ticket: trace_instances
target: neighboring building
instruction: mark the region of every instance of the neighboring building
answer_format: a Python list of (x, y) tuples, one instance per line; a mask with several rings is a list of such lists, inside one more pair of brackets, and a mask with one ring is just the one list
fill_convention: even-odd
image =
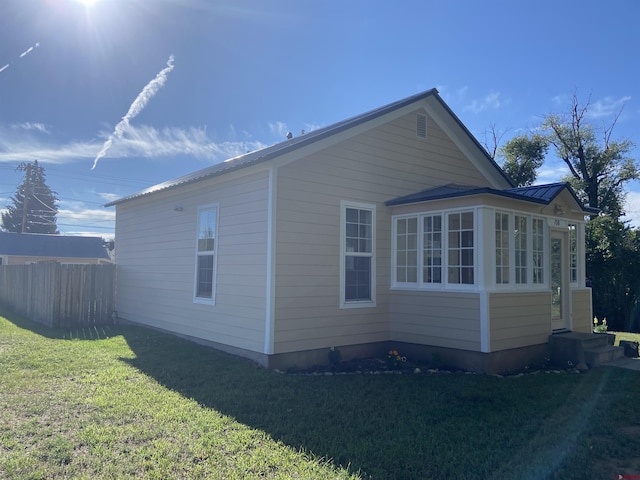
[(171, 332), (241, 355), (273, 368), (303, 367), (326, 362), (329, 347), (339, 347), (343, 358), (384, 354), (392, 347), (409, 356), (430, 359), (436, 353), (442, 362), (473, 370), (497, 371), (515, 367), (543, 355), (550, 333), (562, 331), (591, 332), (591, 290), (585, 286), (584, 216), (594, 211), (582, 206), (567, 183), (515, 189), (503, 172), (433, 89), (347, 120), (213, 166), (107, 204), (116, 206), (117, 272), (117, 312), (122, 319)]
[(27, 264), (53, 261), (68, 264), (91, 264), (112, 263), (110, 257), (102, 239), (98, 237), (88, 237), (6, 232), (0, 232), (0, 265), (10, 265)]

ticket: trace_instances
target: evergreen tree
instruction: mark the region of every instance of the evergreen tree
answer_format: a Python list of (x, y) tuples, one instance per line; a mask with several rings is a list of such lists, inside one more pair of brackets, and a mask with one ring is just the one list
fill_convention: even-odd
[(44, 169), (36, 160), (32, 163), (21, 162), (15, 170), (24, 172), (24, 180), (11, 198), (13, 205), (7, 205), (7, 212), (2, 214), (2, 229), (9, 232), (24, 233), (59, 234), (56, 223), (58, 210), (56, 192), (52, 191), (46, 183)]

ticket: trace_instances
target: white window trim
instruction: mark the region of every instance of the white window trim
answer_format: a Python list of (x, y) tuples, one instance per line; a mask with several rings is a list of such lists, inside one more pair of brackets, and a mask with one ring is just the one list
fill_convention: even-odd
[[(340, 204), (340, 303), (339, 307), (342, 309), (359, 308), (370, 308), (376, 306), (376, 256), (376, 230), (377, 226), (376, 219), (376, 208), (375, 204), (371, 204), (356, 202), (342, 200)], [(345, 276), (346, 238), (346, 208), (352, 208), (362, 210), (368, 210), (372, 212), (372, 241), (371, 264), (371, 300), (361, 301), (346, 301), (345, 296), (345, 292), (346, 280)]]
[[(492, 282), (496, 290), (509, 291), (538, 291), (548, 289), (548, 267), (549, 251), (548, 240), (549, 232), (547, 224), (548, 222), (545, 217), (525, 212), (514, 210), (494, 209), (493, 217), (493, 226), (492, 241), (494, 252), (491, 260), (492, 276)], [(495, 246), (495, 214), (498, 213), (509, 214), (509, 231), (515, 232), (515, 216), (525, 217), (527, 220), (527, 281), (524, 283), (516, 283), (515, 240), (514, 235), (509, 235), (509, 272), (510, 282), (497, 284), (495, 271), (496, 267)], [(544, 283), (533, 283), (533, 219), (543, 220), (543, 269)]]
[[(391, 264), (391, 289), (400, 290), (458, 291), (466, 292), (479, 290), (479, 280), (481, 276), (478, 270), (479, 266), (478, 257), (479, 233), (479, 216), (477, 207), (466, 207), (453, 209), (430, 211), (424, 211), (408, 214), (393, 215), (392, 219)], [(449, 228), (449, 214), (461, 213), (472, 212), (474, 221), (473, 256), (473, 262), (474, 280), (473, 284), (449, 283), (448, 272), (448, 254), (449, 244), (448, 240)], [(396, 271), (397, 263), (396, 254), (397, 240), (396, 236), (397, 230), (397, 219), (418, 217), (418, 283), (396, 282)], [(428, 216), (437, 216), (441, 216), (442, 222), (442, 262), (441, 283), (430, 283), (424, 282), (423, 269), (424, 247), (424, 228), (423, 217)]]
[[(573, 287), (577, 287), (580, 283), (581, 272), (580, 265), (580, 253), (581, 235), (579, 223), (574, 221), (568, 221), (568, 231), (569, 253), (569, 284)], [(572, 261), (571, 257), (575, 254), (572, 251), (572, 233), (571, 226), (575, 227), (574, 228), (576, 247), (575, 253), (576, 261), (575, 265), (576, 277), (575, 281), (572, 277)]]
[[(219, 203), (211, 203), (213, 204), (200, 205), (197, 209), (195, 235), (194, 273), (193, 296), (193, 303), (209, 305), (215, 305), (216, 301), (217, 277), (217, 259), (219, 247), (218, 227), (219, 223)], [(216, 208), (216, 217), (214, 239), (213, 267), (212, 290), (212, 297), (210, 298), (197, 297), (198, 267), (198, 251), (199, 229), (199, 219), (201, 210)]]

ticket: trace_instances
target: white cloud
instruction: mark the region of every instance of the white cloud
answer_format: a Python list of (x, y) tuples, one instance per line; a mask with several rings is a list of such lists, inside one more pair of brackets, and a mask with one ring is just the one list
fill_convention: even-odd
[(289, 130), (285, 122), (279, 121), (273, 122), (268, 122), (268, 126), (271, 134), (278, 136), (280, 138), (284, 139), (289, 131)]
[(113, 193), (103, 192), (98, 192), (97, 195), (105, 201), (105, 203), (111, 202), (117, 200), (122, 197), (121, 196), (121, 195)]
[(623, 218), (623, 220), (627, 220), (630, 222), (630, 226), (636, 227), (640, 227), (640, 191), (631, 191), (626, 194), (625, 208), (626, 214)]
[(443, 99), (450, 105), (457, 104), (464, 102), (468, 91), (468, 86), (464, 86), (455, 90), (450, 89), (448, 86), (442, 85), (438, 85), (436, 88)]
[(538, 184), (554, 183), (559, 182), (568, 175), (570, 174), (568, 167), (560, 160), (555, 161), (548, 159), (538, 171), (536, 182)]
[(92, 223), (115, 222), (115, 211), (106, 209), (97, 209), (87, 208), (80, 202), (65, 202), (68, 208), (59, 208), (57, 213), (58, 223), (68, 223), (70, 222), (83, 224)]
[[(205, 128), (184, 128), (170, 127), (159, 129), (146, 125), (134, 126), (127, 124), (122, 130), (122, 137), (108, 152), (108, 158), (125, 158), (138, 157), (149, 158), (184, 155), (215, 161), (219, 161), (265, 147), (263, 143), (256, 141), (239, 140), (216, 143), (209, 139)], [(26, 130), (20, 134), (3, 135), (3, 129), (0, 125), (0, 163), (9, 162), (32, 161), (37, 158), (40, 162), (59, 164), (94, 158), (96, 150), (101, 147), (98, 141), (85, 142), (74, 142), (58, 145), (42, 140)], [(101, 137), (108, 138), (109, 132), (102, 132)]]
[(504, 98), (500, 92), (492, 91), (485, 96), (479, 99), (474, 100), (463, 108), (464, 111), (470, 111), (475, 114), (482, 112), (489, 109), (497, 109), (509, 103), (509, 100)]
[(618, 99), (615, 99), (611, 97), (606, 97), (590, 104), (587, 114), (588, 118), (596, 119), (610, 116), (618, 114), (624, 106), (631, 98), (629, 95)]
[(323, 128), (323, 125), (318, 124), (314, 123), (306, 123), (304, 124), (305, 128), (305, 133), (307, 133)]
[(49, 134), (49, 132), (44, 124), (36, 122), (26, 122), (10, 126), (14, 129), (20, 129), (30, 131), (28, 130), (33, 130)]

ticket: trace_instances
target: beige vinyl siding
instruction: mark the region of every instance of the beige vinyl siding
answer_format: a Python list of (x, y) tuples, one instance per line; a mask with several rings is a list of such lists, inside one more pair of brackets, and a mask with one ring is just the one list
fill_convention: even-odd
[[(391, 210), (383, 204), (387, 200), (445, 183), (469, 183), (487, 186), (487, 180), (474, 168), (432, 119), (428, 118), (427, 139), (416, 138), (416, 117), (414, 112), (277, 169), (276, 223), (276, 270), (274, 354), (309, 349), (389, 340), (390, 331), (388, 316), (390, 274)], [(376, 205), (376, 307), (351, 309), (340, 309), (340, 201), (367, 203)], [(479, 345), (479, 335), (471, 342)]]
[(491, 293), (489, 299), (490, 336), (491, 352), (546, 343), (551, 332), (551, 301), (549, 292), (520, 292), (516, 293)]
[[(197, 182), (117, 205), (116, 229), (117, 239), (117, 308), (119, 316), (125, 319), (174, 332), (262, 353), (264, 346), (267, 266), (267, 217), (268, 173), (264, 171), (234, 178), (230, 176)], [(215, 305), (194, 303), (195, 255), (198, 206), (218, 204), (217, 269), (215, 277)]]
[(391, 340), (405, 342), (474, 351), (480, 351), (480, 294), (474, 293), (419, 291), (409, 291), (393, 290), (390, 296), (389, 313), (391, 324)]
[(571, 291), (572, 319), (572, 330), (578, 332), (591, 333), (593, 328), (592, 297), (590, 288), (584, 288), (580, 289), (575, 289)]

